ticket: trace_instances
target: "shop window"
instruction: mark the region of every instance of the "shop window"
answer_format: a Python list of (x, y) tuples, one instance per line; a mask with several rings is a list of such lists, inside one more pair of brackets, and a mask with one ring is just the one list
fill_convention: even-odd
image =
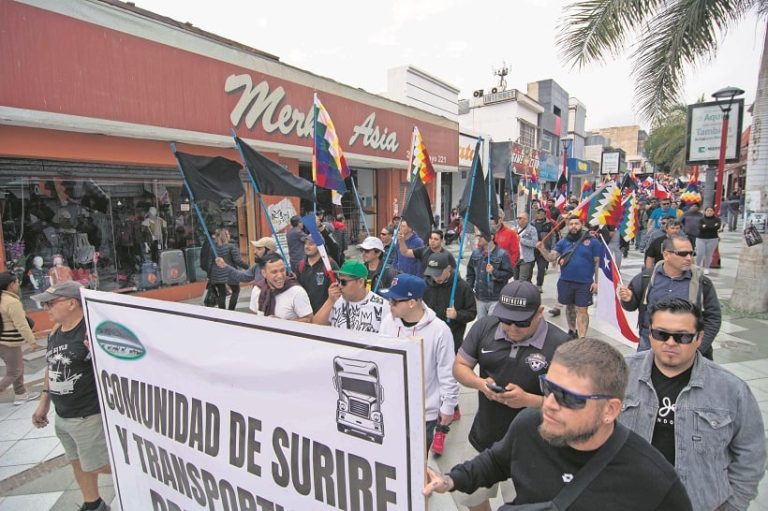
[[(141, 172), (114, 168), (109, 173), (97, 166), (78, 165), (78, 173), (52, 163), (41, 166), (39, 172), (31, 171), (27, 162), (23, 172), (0, 160), (0, 209), (6, 268), (20, 275), (24, 300), (58, 280), (76, 280), (93, 289), (127, 292), (189, 282), (201, 277), (198, 259), (204, 235), (180, 178), (172, 170), (152, 168), (151, 177), (132, 177)], [(237, 205), (229, 201), (218, 203), (200, 200), (199, 205), (208, 228), (224, 227), (230, 229), (233, 239), (238, 240)], [(36, 304), (26, 300), (25, 307), (34, 308)]]

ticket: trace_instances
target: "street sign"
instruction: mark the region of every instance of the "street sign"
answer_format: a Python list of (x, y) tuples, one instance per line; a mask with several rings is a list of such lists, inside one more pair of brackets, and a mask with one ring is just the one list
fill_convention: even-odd
[[(719, 105), (727, 104), (727, 101), (699, 103), (688, 106), (686, 141), (686, 165), (717, 165), (719, 161), (720, 148), (723, 114)], [(744, 104), (743, 99), (733, 100), (729, 122), (726, 147), (726, 163), (734, 163), (739, 161)]]
[(601, 175), (614, 174), (618, 174), (620, 170), (620, 152), (615, 151), (613, 152), (602, 152)]

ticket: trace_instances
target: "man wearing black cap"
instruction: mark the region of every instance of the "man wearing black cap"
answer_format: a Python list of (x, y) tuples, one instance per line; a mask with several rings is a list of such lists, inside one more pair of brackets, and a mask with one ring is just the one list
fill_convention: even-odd
[(32, 417), (34, 427), (43, 428), (49, 424), (48, 416), (51, 402), (53, 402), (56, 416), (55, 431), (62, 444), (65, 454), (71, 465), (84, 500), (81, 510), (109, 511), (110, 507), (99, 496), (98, 475), (111, 472), (99, 401), (90, 351), (85, 344), (87, 331), (80, 299), (81, 284), (73, 281), (65, 281), (48, 288), (45, 292), (30, 297), (48, 311), (51, 322), (59, 326), (49, 335), (46, 353), (47, 364), (42, 394), (37, 408)]
[(454, 271), (449, 254), (440, 252), (431, 254), (426, 263), (424, 274), (427, 285), (423, 300), (436, 314), (441, 320), (446, 321), (453, 335), (454, 345), (454, 351), (458, 351), (463, 341), (467, 324), (474, 320), (477, 313), (476, 302), (473, 290), (466, 281), (459, 276), (457, 282), (453, 306), (449, 307), (450, 298), (454, 277)]
[[(556, 348), (568, 340), (568, 335), (557, 327), (544, 320), (540, 294), (535, 285), (526, 281), (513, 281), (502, 288), (498, 303), (490, 315), (477, 321), (471, 328), (458, 352), (453, 368), (453, 374), (462, 385), (478, 390), (478, 409), (469, 436), (469, 442), (478, 452), (482, 452), (504, 436), (512, 421), (524, 407), (540, 407), (543, 400), (539, 383), (539, 375), (545, 374)], [(498, 488), (497, 484), (491, 488), (482, 488), (470, 495), (457, 495), (457, 500), (472, 510), (488, 509), (488, 500), (496, 495)], [(479, 365), (479, 377), (473, 369)]]

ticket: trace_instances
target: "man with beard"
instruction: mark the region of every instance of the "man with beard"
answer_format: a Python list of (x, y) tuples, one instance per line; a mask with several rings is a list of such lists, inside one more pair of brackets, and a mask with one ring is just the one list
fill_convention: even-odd
[(639, 343), (637, 350), (642, 351), (650, 349), (649, 333), (650, 321), (648, 310), (658, 301), (672, 297), (683, 298), (697, 305), (704, 315), (704, 333), (699, 349), (705, 357), (711, 360), (713, 356), (713, 342), (720, 328), (722, 319), (721, 309), (716, 290), (711, 280), (704, 274), (702, 269), (693, 264), (694, 251), (690, 241), (684, 235), (676, 235), (665, 240), (663, 247), (663, 261), (656, 264), (652, 269), (646, 268), (634, 277), (627, 287), (621, 286), (618, 292), (622, 308), (629, 311), (638, 310)]
[(571, 216), (568, 221), (568, 235), (557, 243), (552, 251), (548, 250), (540, 240), (535, 246), (549, 262), (558, 261), (561, 269), (560, 276), (557, 284), (558, 296), (558, 302), (566, 306), (566, 317), (571, 338), (586, 337), (589, 325), (588, 307), (592, 304), (592, 295), (597, 292), (597, 277), (599, 269), (599, 262), (602, 248), (601, 243), (590, 235), (589, 231), (583, 229), (583, 224), (580, 218), (576, 216)]
[(702, 357), (698, 352), (703, 335), (703, 318), (697, 306), (684, 299), (670, 298), (659, 301), (650, 309), (651, 325), (651, 350), (628, 357), (629, 375), (626, 404), (619, 421), (650, 442), (675, 466), (696, 509), (707, 510), (745, 510), (757, 495), (759, 483), (765, 472), (766, 452), (763, 422), (758, 404), (748, 385), (738, 377), (719, 365)]
[(228, 268), (229, 272), (227, 278), (241, 282), (255, 282), (264, 279), (261, 271), (264, 265), (264, 257), (268, 254), (276, 252), (277, 246), (273, 238), (269, 237), (263, 237), (256, 241), (250, 241), (254, 248), (254, 263), (249, 269), (242, 271), (227, 265), (226, 261), (221, 257), (217, 257), (215, 261), (218, 268)]
[(287, 274), (285, 264), (279, 255), (272, 253), (265, 256), (262, 271), (263, 280), (256, 282), (253, 288), (249, 307), (251, 311), (260, 315), (308, 323), (312, 321), (313, 313), (307, 293), (296, 281), (294, 276)]
[(368, 270), (362, 262), (354, 260), (347, 260), (338, 271), (336, 281), (330, 285), (327, 300), (314, 316), (312, 323), (331, 326), (343, 329), (378, 333), (383, 319), (389, 315), (389, 306), (383, 298), (369, 290), (366, 285)]
[[(563, 344), (556, 350), (547, 374), (538, 376), (542, 393), (541, 411), (531, 407), (518, 414), (503, 439), (471, 460), (455, 466), (444, 476), (428, 467), (424, 496), (455, 490), (469, 493), (511, 478), (517, 493), (512, 505), (543, 503), (555, 500), (559, 508), (574, 511), (592, 511), (599, 509), (674, 511), (692, 510), (692, 506), (682, 482), (666, 459), (646, 441), (617, 422), (627, 384), (627, 366), (621, 354), (603, 340), (585, 338)], [(595, 472), (591, 478), (583, 474), (581, 470)]]
[[(504, 436), (515, 417), (526, 407), (541, 407), (542, 397), (538, 376), (546, 373), (556, 348), (569, 339), (566, 333), (544, 320), (540, 294), (533, 284), (523, 281), (515, 281), (507, 284), (501, 292), (500, 299), (491, 316), (478, 320), (470, 330), (457, 354), (453, 369), (454, 376), (463, 386), (478, 390), (478, 407), (469, 436), (469, 442), (478, 453), (490, 447)], [(483, 511), (489, 509), (489, 500), (497, 495), (498, 484), (488, 489), (481, 489), (470, 495), (459, 494), (455, 497), (458, 502), (469, 507), (470, 511)]]

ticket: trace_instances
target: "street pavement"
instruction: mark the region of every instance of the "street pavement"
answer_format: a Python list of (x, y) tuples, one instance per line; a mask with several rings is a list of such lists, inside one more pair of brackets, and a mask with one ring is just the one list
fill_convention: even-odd
[[(74, 510), (81, 504), (81, 496), (71, 470), (63, 457), (63, 450), (51, 425), (43, 429), (35, 429), (31, 423), (31, 416), (38, 403), (32, 402), (13, 407), (12, 390), (0, 394), (0, 511), (19, 511)], [(768, 315), (742, 315), (725, 311), (722, 326), (714, 347), (714, 358), (749, 384), (759, 403), (764, 422), (768, 425), (768, 343), (763, 329), (768, 328)], [(445, 454), (438, 460), (429, 455), (429, 464), (443, 472), (449, 470), (452, 465), (472, 456), (473, 452), (466, 440), (476, 409), (476, 392), (463, 387), (460, 396), (461, 420), (452, 425), (446, 441)], [(738, 253), (743, 242), (739, 232), (723, 233), (720, 246), (723, 268), (711, 271), (711, 276), (721, 300), (728, 300), (733, 293)], [(25, 374), (31, 390), (40, 390), (45, 367), (43, 338), (38, 340), (39, 349), (25, 355)], [(641, 270), (642, 256), (633, 250), (620, 269), (626, 283)], [(543, 302), (548, 308), (555, 304), (555, 286), (559, 273), (551, 268), (545, 280)], [(626, 355), (634, 351), (630, 346), (612, 337), (592, 322), (589, 335), (605, 339)], [(429, 502), (430, 510), (451, 511), (465, 508), (455, 505), (452, 495), (436, 495)], [(761, 483), (759, 495), (750, 507), (750, 511), (768, 511), (768, 483), (765, 478)], [(118, 509), (111, 477), (100, 476), (102, 497)], [(246, 311), (250, 293), (243, 292), (237, 310)], [(563, 314), (555, 318), (547, 316), (549, 321), (567, 330)], [(494, 510), (504, 503), (498, 496), (491, 504)], [(449, 248), (456, 256), (459, 248), (454, 244)], [(463, 260), (467, 260), (470, 254), (465, 250)]]

